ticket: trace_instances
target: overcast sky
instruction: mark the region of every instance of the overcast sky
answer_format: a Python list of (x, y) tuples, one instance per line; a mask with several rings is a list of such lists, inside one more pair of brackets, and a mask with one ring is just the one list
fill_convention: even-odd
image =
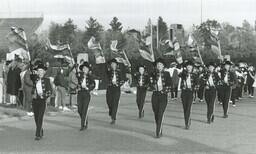
[[(187, 28), (194, 24), (199, 24), (201, 19), (201, 0), (0, 0), (0, 15), (18, 12), (42, 12), (44, 15), (44, 21), (41, 29), (46, 29), (51, 21), (61, 23), (65, 22), (68, 18), (72, 18), (75, 24), (77, 24), (80, 29), (84, 29), (85, 22), (91, 16), (97, 18), (100, 23), (106, 28), (109, 28), (109, 23), (114, 16), (117, 16), (123, 24), (124, 28), (136, 28), (141, 29), (146, 25), (148, 18), (151, 18), (153, 22), (156, 22), (158, 16), (162, 16), (165, 21), (169, 24), (176, 23), (181, 23)], [(253, 25), (256, 18), (256, 0), (202, 0), (203, 16), (202, 14), (203, 20), (210, 19), (215, 19), (221, 22), (226, 21), (236, 26), (240, 26), (244, 19), (248, 20)]]

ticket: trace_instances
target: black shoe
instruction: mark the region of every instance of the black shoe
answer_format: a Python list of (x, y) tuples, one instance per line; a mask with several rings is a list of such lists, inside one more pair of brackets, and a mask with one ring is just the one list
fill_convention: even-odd
[(141, 114), (142, 119), (144, 116), (144, 109)]
[(81, 126), (80, 131), (84, 131), (85, 130), (85, 126)]
[(187, 124), (185, 127), (186, 130), (189, 130), (190, 128), (189, 124), (188, 126)]
[(36, 139), (34, 140), (38, 141), (42, 138), (38, 136), (34, 138)]
[(109, 116), (111, 116), (111, 111), (109, 109)]
[(228, 118), (228, 115), (224, 115), (223, 118)]
[(214, 115), (212, 115), (211, 122), (214, 122)]
[(41, 129), (40, 136), (43, 137), (44, 135), (43, 129)]
[(207, 123), (210, 124), (211, 122), (210, 118), (209, 120), (208, 118)]
[(88, 129), (88, 121), (86, 121), (86, 124), (84, 128), (87, 129)]
[(115, 120), (113, 120), (109, 123), (112, 125), (116, 124), (115, 123)]
[(142, 113), (143, 112), (139, 111), (139, 118), (142, 118)]

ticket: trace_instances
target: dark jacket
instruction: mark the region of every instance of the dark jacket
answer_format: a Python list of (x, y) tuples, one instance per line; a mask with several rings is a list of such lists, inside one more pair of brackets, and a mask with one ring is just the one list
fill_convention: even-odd
[(153, 90), (154, 91), (158, 91), (158, 90), (157, 86), (158, 87), (157, 83), (160, 76), (161, 73), (162, 80), (163, 90), (161, 90), (161, 92), (166, 93), (168, 93), (170, 90), (172, 82), (171, 84), (171, 78), (169, 72), (164, 71), (160, 72), (156, 70), (156, 71), (153, 72), (150, 77), (150, 85)]
[(7, 93), (13, 95), (18, 95), (18, 92), (21, 87), (21, 80), (20, 76), (21, 70), (20, 68), (16, 66), (15, 68), (10, 68), (7, 75)]
[[(183, 70), (179, 75), (181, 79), (180, 89), (184, 90), (187, 89), (186, 82), (187, 79), (189, 75), (187, 71), (188, 70)], [(195, 90), (198, 89), (199, 85), (198, 84), (198, 75), (194, 73), (191, 73), (191, 90)]]
[(50, 83), (50, 79), (45, 77), (44, 76), (41, 80), (42, 83), (43, 95), (42, 97), (39, 96), (36, 89), (36, 83), (37, 83), (39, 79), (38, 77), (36, 82), (35, 80), (35, 85), (33, 87), (33, 94), (32, 92), (33, 96), (33, 99), (47, 99), (50, 95), (51, 97), (52, 91), (51, 85)]
[(89, 89), (86, 89), (82, 87), (82, 83), (84, 79), (84, 74), (83, 72), (79, 72), (78, 77), (77, 75), (78, 83), (78, 91), (92, 91), (95, 87), (95, 82), (92, 76), (90, 75), (86, 75), (86, 87)]

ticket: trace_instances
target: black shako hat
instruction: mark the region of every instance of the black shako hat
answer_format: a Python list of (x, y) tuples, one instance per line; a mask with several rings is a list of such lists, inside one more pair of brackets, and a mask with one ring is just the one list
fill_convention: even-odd
[(90, 66), (88, 62), (83, 62), (79, 67), (80, 70), (82, 71), (84, 67), (88, 67), (86, 68), (90, 69)]
[(230, 61), (224, 61), (223, 65), (232, 65), (234, 64)]
[(212, 66), (215, 67), (217, 65), (213, 62), (210, 62), (206, 64), (206, 67)]
[(184, 67), (188, 66), (189, 65), (194, 66), (194, 63), (190, 60), (189, 60), (184, 63)]
[(109, 64), (115, 63), (118, 64), (117, 60), (114, 58), (108, 61)]
[(166, 67), (166, 64), (164, 60), (165, 59), (159, 58), (155, 61), (154, 65), (155, 64), (156, 67), (157, 63), (161, 63), (165, 66), (163, 67)]
[(47, 67), (41, 62), (40, 64), (39, 62), (35, 68), (35, 70), (42, 69), (46, 71), (47, 69)]

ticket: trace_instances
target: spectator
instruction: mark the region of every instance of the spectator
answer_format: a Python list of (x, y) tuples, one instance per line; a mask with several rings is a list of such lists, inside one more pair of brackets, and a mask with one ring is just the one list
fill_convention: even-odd
[(7, 92), (10, 96), (10, 102), (9, 104), (14, 106), (16, 105), (18, 100), (17, 99), (18, 93), (21, 86), (21, 82), (20, 78), (21, 68), (20, 70), (19, 65), (21, 61), (21, 59), (17, 56), (15, 54), (15, 59), (9, 65), (9, 70), (7, 74)]
[(56, 87), (56, 98), (57, 106), (60, 110), (61, 109), (65, 111), (68, 111), (69, 110), (66, 106), (65, 102), (66, 88), (67, 90), (65, 79), (64, 73), (62, 68), (61, 67), (58, 71), (58, 72), (54, 80), (54, 83)]
[(23, 83), (22, 85), (23, 93), (23, 104), (24, 108), (27, 112), (28, 117), (29, 116), (33, 116), (32, 107), (32, 95), (33, 83), (30, 76), (31, 75), (31, 71), (29, 69), (29, 64), (25, 64), (24, 67), (24, 72), (23, 70), (24, 75), (23, 76), (23, 81), (22, 79)]

